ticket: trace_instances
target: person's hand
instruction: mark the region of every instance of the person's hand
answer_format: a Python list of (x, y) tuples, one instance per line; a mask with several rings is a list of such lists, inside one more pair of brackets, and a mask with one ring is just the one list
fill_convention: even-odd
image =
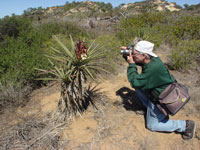
[[(126, 46), (122, 46), (121, 45), (120, 50), (126, 50), (128, 48)], [(122, 56), (125, 60), (126, 62), (127, 60), (127, 55), (123, 54)]]
[(128, 48), (126, 46), (122, 46), (121, 45), (120, 50), (124, 50)]
[(127, 62), (130, 63), (135, 63), (134, 59), (133, 61), (132, 50), (129, 50), (129, 56), (127, 56)]

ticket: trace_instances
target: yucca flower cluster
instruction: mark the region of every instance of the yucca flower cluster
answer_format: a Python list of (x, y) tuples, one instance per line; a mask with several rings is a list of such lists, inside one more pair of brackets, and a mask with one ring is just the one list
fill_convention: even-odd
[(76, 44), (75, 46), (76, 50), (76, 55), (79, 60), (83, 60), (87, 58), (87, 52), (88, 48), (86, 47), (86, 43), (85, 43), (81, 41), (80, 42), (80, 38), (79, 40)]

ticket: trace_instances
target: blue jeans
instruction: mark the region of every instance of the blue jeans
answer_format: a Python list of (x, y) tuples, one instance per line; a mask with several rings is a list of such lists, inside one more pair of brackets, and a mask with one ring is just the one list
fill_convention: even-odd
[(185, 130), (186, 122), (183, 120), (170, 120), (161, 112), (159, 110), (151, 101), (146, 95), (145, 93), (140, 90), (136, 90), (137, 95), (140, 100), (142, 101), (143, 105), (147, 108), (146, 119), (146, 126), (149, 130), (153, 131), (170, 132), (175, 132), (173, 131), (179, 132), (183, 132)]

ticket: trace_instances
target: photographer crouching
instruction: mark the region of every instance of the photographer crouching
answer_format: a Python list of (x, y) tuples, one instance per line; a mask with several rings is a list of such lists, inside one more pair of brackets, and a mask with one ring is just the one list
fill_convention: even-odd
[[(146, 41), (138, 41), (134, 47), (129, 47), (123, 46), (120, 48), (120, 52), (129, 64), (127, 70), (128, 81), (133, 89), (134, 87), (138, 97), (147, 109), (146, 116), (146, 126), (149, 130), (153, 131), (168, 132), (177, 132), (182, 134), (182, 138), (186, 140), (191, 139), (194, 137), (196, 125), (194, 121), (190, 120), (170, 120), (168, 114), (167, 115), (160, 111), (157, 106), (159, 96), (170, 84), (175, 82), (175, 80), (170, 74), (168, 70), (159, 57), (153, 52), (154, 44), (150, 42)], [(138, 73), (136, 65), (140, 65), (142, 68), (141, 74)]]

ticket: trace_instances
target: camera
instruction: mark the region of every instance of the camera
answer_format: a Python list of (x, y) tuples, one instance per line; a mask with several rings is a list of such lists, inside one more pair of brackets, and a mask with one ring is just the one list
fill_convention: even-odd
[(128, 45), (127, 47), (128, 48), (124, 50), (120, 50), (120, 54), (125, 55), (129, 55), (129, 50), (133, 51), (132, 52), (132, 56), (134, 54), (133, 47), (132, 45)]

